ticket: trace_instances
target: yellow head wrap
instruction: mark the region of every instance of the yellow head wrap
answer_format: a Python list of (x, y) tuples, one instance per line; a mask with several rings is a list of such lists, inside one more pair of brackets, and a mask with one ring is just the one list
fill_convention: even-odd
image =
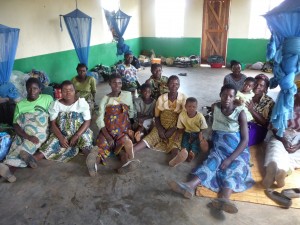
[(298, 81), (295, 81), (295, 83), (298, 89), (299, 87), (300, 89), (300, 80), (296, 80)]

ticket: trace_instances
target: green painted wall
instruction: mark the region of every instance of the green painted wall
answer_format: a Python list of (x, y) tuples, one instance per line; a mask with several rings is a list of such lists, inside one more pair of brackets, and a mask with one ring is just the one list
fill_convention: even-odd
[[(69, 50), (71, 51), (66, 51), (15, 60), (14, 69), (24, 72), (29, 72), (32, 68), (46, 72), (49, 76), (51, 82), (60, 82), (64, 80), (72, 78), (76, 73), (75, 67), (76, 68), (78, 60), (75, 50)], [(134, 54), (138, 56), (142, 50), (149, 50), (153, 49), (157, 55), (161, 55), (167, 57), (187, 56), (194, 55), (200, 55), (201, 42), (201, 38), (165, 38), (143, 37), (127, 40), (126, 42), (130, 47)], [(267, 39), (228, 39), (227, 62), (234, 59), (246, 64), (254, 63), (258, 61), (264, 62), (266, 59), (266, 48), (268, 41)], [(88, 67), (91, 68), (98, 64), (101, 64), (110, 66), (117, 62), (118, 60), (123, 59), (123, 56), (116, 57), (116, 43), (108, 43), (90, 47), (90, 54)]]
[(230, 62), (230, 60), (234, 59), (246, 64), (252, 64), (259, 61), (264, 62), (266, 61), (266, 54), (267, 44), (269, 40), (267, 39), (229, 39), (228, 41), (227, 56), (227, 62)]
[(162, 38), (146, 37), (142, 37), (141, 39), (141, 43), (142, 49), (146, 50), (150, 50), (153, 49), (156, 55), (161, 55), (165, 57), (173, 57), (182, 56), (199, 55), (200, 53), (201, 39), (199, 38)]
[[(201, 38), (163, 38), (145, 37), (141, 38), (141, 43), (142, 49), (148, 50), (153, 49), (157, 55), (162, 55), (166, 57), (189, 56), (194, 54), (196, 55), (200, 55), (201, 43)], [(264, 62), (266, 59), (266, 47), (269, 39), (228, 39), (227, 58), (227, 62), (233, 59), (235, 59), (247, 64), (254, 63), (258, 61)]]
[[(63, 80), (70, 79), (76, 74), (76, 67), (79, 61), (77, 56), (75, 50), (65, 51), (37, 56), (21, 59), (16, 60), (14, 64), (14, 70), (18, 70), (24, 72), (28, 72), (34, 68), (34, 69), (43, 71), (47, 73), (52, 83), (53, 82), (62, 82)], [(98, 64), (110, 66), (117, 62), (118, 60), (123, 59), (123, 56), (116, 57), (116, 43), (109, 43), (105, 44), (102, 44), (90, 47), (89, 63), (88, 67), (91, 68)], [(141, 50), (141, 41), (139, 37), (134, 39), (126, 40), (125, 43), (130, 46), (131, 52), (132, 50), (135, 55), (139, 55)]]

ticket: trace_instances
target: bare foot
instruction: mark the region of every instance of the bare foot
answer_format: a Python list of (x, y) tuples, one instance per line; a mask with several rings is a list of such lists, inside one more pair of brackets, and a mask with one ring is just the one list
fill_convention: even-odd
[(124, 145), (125, 151), (128, 155), (128, 159), (131, 160), (134, 158), (133, 145), (132, 141), (130, 139), (126, 139)]
[(138, 142), (141, 140), (141, 132), (139, 131), (137, 131), (134, 136), (137, 143)]
[(169, 162), (169, 166), (174, 167), (178, 165), (186, 160), (188, 156), (188, 153), (186, 149), (185, 148), (183, 149)]

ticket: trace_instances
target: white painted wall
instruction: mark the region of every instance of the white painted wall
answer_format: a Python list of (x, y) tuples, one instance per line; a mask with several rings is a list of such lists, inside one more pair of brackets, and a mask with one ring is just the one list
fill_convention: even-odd
[[(63, 20), (62, 18), (63, 32), (61, 32), (59, 22), (59, 15), (63, 14), (67, 14), (76, 8), (75, 0), (0, 0), (0, 23), (10, 27), (19, 28), (20, 30), (19, 42), (16, 57), (16, 59), (63, 51), (73, 49), (73, 45)], [(100, 4), (100, 0), (77, 0), (79, 10), (92, 17), (91, 46), (104, 43), (108, 43), (112, 41), (112, 36), (105, 20), (103, 11)], [(141, 36), (140, 26), (140, 0), (120, 0), (121, 2), (120, 7), (122, 11), (132, 16), (131, 20), (125, 33), (123, 38), (127, 39), (136, 38)]]
[[(229, 38), (248, 38), (249, 26), (250, 14), (250, 10), (251, 0), (231, 0), (230, 14), (229, 19)], [(204, 0), (186, 0), (185, 19), (185, 24), (184, 37), (201, 37), (202, 35), (203, 4)], [(154, 8), (155, 0), (141, 0), (141, 14), (142, 36), (145, 37), (155, 37), (155, 31), (154, 24), (155, 12)], [(176, 23), (179, 18), (170, 18), (170, 22)]]

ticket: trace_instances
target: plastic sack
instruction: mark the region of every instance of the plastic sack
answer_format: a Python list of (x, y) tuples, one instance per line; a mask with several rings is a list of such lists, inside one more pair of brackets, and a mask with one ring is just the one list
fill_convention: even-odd
[(12, 142), (12, 140), (9, 134), (5, 132), (0, 132), (0, 161), (2, 161), (4, 159), (8, 152)]

